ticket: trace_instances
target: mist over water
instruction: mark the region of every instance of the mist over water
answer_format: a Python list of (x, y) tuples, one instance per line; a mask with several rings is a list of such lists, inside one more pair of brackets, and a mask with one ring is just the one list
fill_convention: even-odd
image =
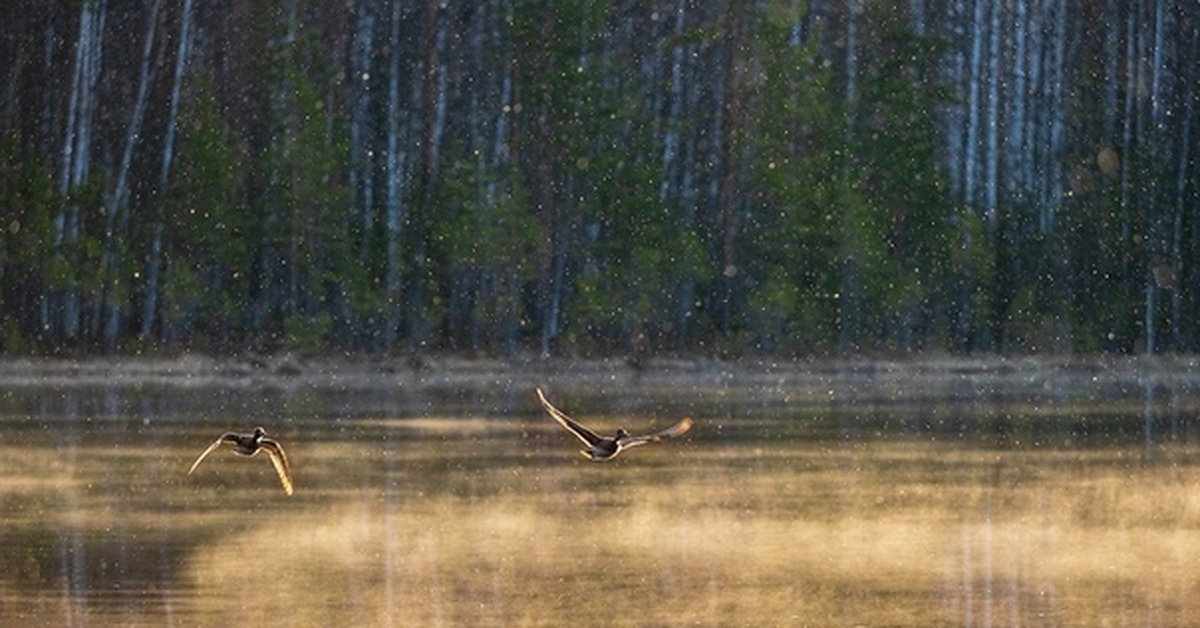
[[(1180, 625), (1199, 612), (1200, 494), (1198, 391), (1190, 379), (1167, 374), (1125, 379), (1104, 371), (1020, 368), (1001, 376), (859, 366), (737, 377), (701, 373), (670, 379), (629, 375), (575, 378), (536, 372), (497, 385), (380, 386), (378, 382), (164, 384), (21, 383), (0, 394), (0, 614), (15, 625), (192, 625), (276, 621), (297, 625), (779, 624), (1000, 625), (1039, 623)], [(578, 456), (579, 443), (544, 414), (532, 394), (535, 379), (565, 412), (602, 432), (647, 432), (691, 415), (696, 425), (685, 437), (632, 450), (603, 465)], [(223, 447), (188, 477), (187, 467), (216, 435), (259, 425), (284, 445), (291, 461), (297, 493), (286, 497), (266, 456), (243, 458)], [(581, 600), (621, 600), (601, 614), (581, 612)]]

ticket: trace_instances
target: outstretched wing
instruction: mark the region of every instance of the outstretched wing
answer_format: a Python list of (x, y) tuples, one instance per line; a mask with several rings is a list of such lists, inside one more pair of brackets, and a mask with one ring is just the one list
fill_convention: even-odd
[(222, 443), (229, 439), (229, 437), (233, 434), (228, 432), (217, 438), (195, 461), (188, 471), (188, 475), (191, 475), (203, 460), (212, 452), (221, 446)]
[(680, 436), (690, 430), (693, 424), (692, 418), (684, 418), (675, 424), (665, 429), (658, 432), (653, 435), (657, 440), (665, 438), (672, 438)]
[(604, 439), (595, 432), (571, 418), (552, 405), (545, 397), (539, 387), (536, 391), (543, 408), (559, 423), (578, 437), (583, 442), (590, 447), (595, 445)]
[(293, 495), (293, 484), (290, 469), (286, 455), (282, 447), (278, 442), (268, 438), (262, 438), (260, 442), (260, 448), (266, 451), (278, 475), (284, 490), (287, 495)]
[(677, 437), (687, 432), (692, 426), (693, 422), (691, 418), (684, 418), (675, 424), (658, 432), (649, 435), (639, 436), (634, 436), (623, 440), (621, 444), (625, 447), (630, 447), (654, 442), (658, 442), (664, 439)]

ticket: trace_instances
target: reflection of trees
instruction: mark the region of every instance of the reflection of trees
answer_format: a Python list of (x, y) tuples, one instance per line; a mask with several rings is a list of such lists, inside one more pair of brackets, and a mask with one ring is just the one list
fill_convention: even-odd
[(1143, 410), (1142, 417), (1144, 439), (1148, 455), (1153, 458), (1159, 444), (1183, 442), (1185, 435), (1182, 431), (1185, 427), (1177, 401), (1177, 390), (1169, 383), (1159, 382), (1153, 377), (1147, 376), (1142, 383)]

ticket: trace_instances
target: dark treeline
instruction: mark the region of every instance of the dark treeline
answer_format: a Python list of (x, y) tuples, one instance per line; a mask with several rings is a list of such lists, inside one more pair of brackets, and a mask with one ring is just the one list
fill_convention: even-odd
[(844, 0), (686, 0), (675, 2), (360, 0), (15, 0), (0, 27), (0, 349), (6, 352), (325, 349), (642, 355), (659, 351), (799, 355), (919, 351), (1192, 352), (1200, 350), (1200, 220), (1197, 109), (1200, 5), (1193, 0)]

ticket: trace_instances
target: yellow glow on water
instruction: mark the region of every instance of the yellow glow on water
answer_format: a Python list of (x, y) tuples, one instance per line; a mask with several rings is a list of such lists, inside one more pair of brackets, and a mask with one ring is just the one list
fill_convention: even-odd
[[(362, 495), (298, 512), (275, 512), (230, 543), (219, 543), (195, 553), (187, 573), (208, 600), (224, 600), (254, 589), (260, 603), (237, 611), (262, 620), (285, 615), (313, 624), (331, 613), (357, 623), (554, 625), (566, 620), (596, 625), (779, 623), (928, 625), (986, 621), (1031, 623), (1049, 617), (1074, 625), (1148, 613), (1169, 625), (1199, 609), (1200, 501), (1194, 495), (1196, 471), (1156, 467), (1095, 469), (1085, 475), (1058, 454), (1005, 456), (929, 448), (932, 461), (921, 461), (910, 444), (877, 444), (847, 459), (814, 460), (817, 467), (729, 468), (717, 457), (672, 465), (670, 451), (650, 452), (645, 467), (636, 459), (622, 467), (556, 461), (543, 470), (524, 469), (519, 477), (543, 476), (536, 491), (506, 490), (515, 480), (503, 474), (481, 477), (478, 495), (464, 497), (442, 494), (415, 500), (401, 490), (390, 499)], [(958, 479), (938, 477), (939, 457), (1001, 469)], [(287, 561), (245, 561), (244, 546), (267, 548)], [(610, 614), (588, 615), (585, 609), (616, 602)], [(912, 468), (894, 474), (896, 460)], [(1009, 476), (1010, 461), (1024, 470)], [(205, 612), (227, 613), (218, 604)]]
[(69, 448), (52, 439), (26, 446), (0, 446), (4, 528), (0, 556), (0, 593), (5, 615), (27, 625), (58, 625), (69, 619), (92, 625), (162, 624), (169, 615), (186, 624), (391, 625), (801, 625), (1128, 624), (1184, 625), (1200, 615), (1200, 453), (1190, 446), (1080, 450), (1010, 450), (888, 439), (848, 443), (783, 439), (717, 442), (703, 424), (681, 441), (639, 448), (610, 463), (590, 463), (575, 454), (576, 444), (550, 422), (446, 418), (363, 422), (372, 433), (352, 440), (300, 429), (278, 431), (293, 460), (297, 494), (286, 498), (266, 461), (222, 454), (189, 478), (185, 469), (210, 436), (204, 429), (160, 435), (157, 448), (112, 447), (86, 435)]

